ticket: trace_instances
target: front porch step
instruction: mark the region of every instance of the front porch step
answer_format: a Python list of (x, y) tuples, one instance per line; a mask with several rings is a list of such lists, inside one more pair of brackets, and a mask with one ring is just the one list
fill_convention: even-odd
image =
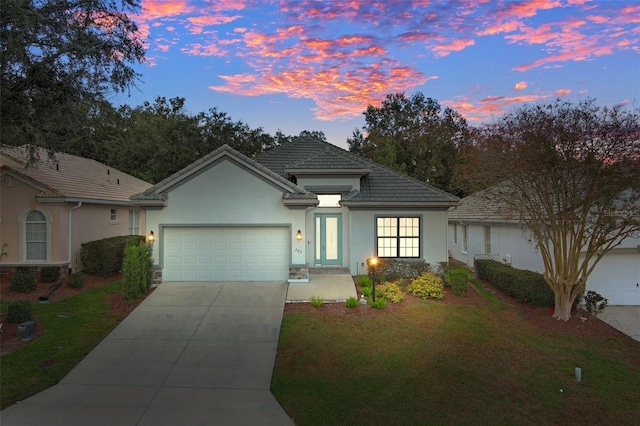
[(350, 274), (349, 268), (338, 266), (325, 266), (323, 267), (308, 267), (309, 274)]

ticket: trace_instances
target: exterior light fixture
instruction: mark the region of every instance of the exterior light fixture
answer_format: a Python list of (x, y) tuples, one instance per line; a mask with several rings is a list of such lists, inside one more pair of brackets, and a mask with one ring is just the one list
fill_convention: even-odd
[(376, 266), (379, 260), (374, 256), (368, 259), (368, 264), (371, 268), (372, 278), (372, 300), (375, 304), (376, 300), (376, 276), (375, 278)]
[(152, 231), (151, 229), (147, 237), (147, 241), (149, 244), (153, 244), (155, 240), (155, 237), (153, 229)]
[(303, 237), (302, 233), (303, 232), (299, 229), (296, 234), (296, 239), (297, 241), (301, 241)]

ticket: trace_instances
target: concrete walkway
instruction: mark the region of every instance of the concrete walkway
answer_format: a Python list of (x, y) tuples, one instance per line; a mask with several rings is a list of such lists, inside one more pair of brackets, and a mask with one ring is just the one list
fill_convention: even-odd
[(230, 282), (222, 283), (163, 283), (57, 385), (2, 411), (0, 417), (3, 426), (20, 425), (110, 425), (283, 425), (294, 424), (269, 391), (277, 348), (288, 283), (265, 282), (249, 283)]
[(290, 283), (287, 294), (286, 303), (310, 302), (311, 297), (321, 297), (325, 303), (342, 303), (350, 297), (358, 297), (352, 276), (348, 274), (312, 274), (309, 275), (309, 282), (297, 283)]
[(596, 317), (636, 340), (640, 342), (640, 306), (608, 306)]

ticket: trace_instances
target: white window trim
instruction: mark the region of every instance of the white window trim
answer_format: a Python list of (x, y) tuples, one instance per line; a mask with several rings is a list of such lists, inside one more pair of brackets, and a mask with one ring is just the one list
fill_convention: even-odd
[[(110, 208), (109, 213), (110, 223), (113, 224), (118, 224), (118, 216), (119, 216), (117, 208)], [(113, 214), (112, 212), (114, 211), (115, 209), (115, 218), (116, 219), (112, 218)]]
[[(51, 237), (52, 219), (48, 211), (42, 208), (36, 207), (35, 209), (27, 208), (23, 209), (18, 216), (17, 220), (19, 229), (19, 261), (21, 262), (38, 264), (39, 263), (46, 263), (50, 262), (51, 256)], [(34, 210), (40, 212), (45, 216), (46, 224), (46, 260), (27, 260), (26, 224), (26, 219), (29, 213)]]
[(462, 242), (461, 253), (466, 254), (468, 253), (468, 225), (466, 225), (462, 224)]

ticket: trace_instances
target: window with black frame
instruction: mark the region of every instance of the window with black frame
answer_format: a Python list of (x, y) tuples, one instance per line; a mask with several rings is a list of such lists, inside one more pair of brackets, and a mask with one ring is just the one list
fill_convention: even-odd
[(420, 258), (420, 217), (376, 217), (376, 230), (377, 256), (383, 258)]

